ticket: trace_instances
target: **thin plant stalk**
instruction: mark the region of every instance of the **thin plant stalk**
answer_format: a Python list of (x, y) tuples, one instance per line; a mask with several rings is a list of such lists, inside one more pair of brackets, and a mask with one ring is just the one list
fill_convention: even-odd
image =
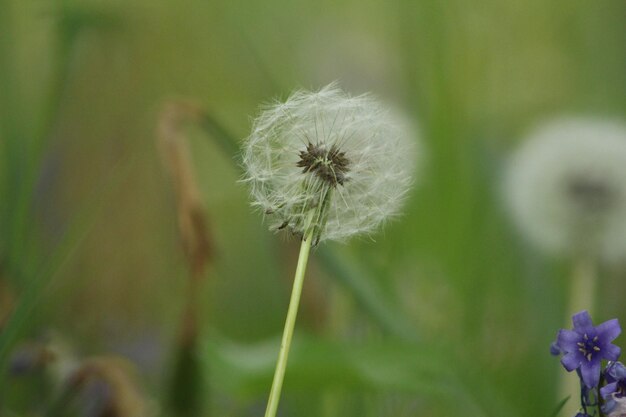
[(282, 385), (286, 367), (298, 309), (307, 264), (313, 238), (313, 228), (310, 228), (308, 234), (303, 238), (300, 249), (293, 287), (279, 353), (273, 380), (266, 411), (265, 417), (275, 417), (282, 389)]
[(569, 302), (567, 314), (568, 320), (573, 314), (582, 310), (586, 310), (591, 314), (593, 314), (595, 291), (597, 277), (595, 263), (591, 258), (583, 257), (576, 261), (572, 275), (572, 285), (571, 285)]
[[(566, 314), (567, 315), (566, 326), (567, 328), (572, 315), (582, 310), (586, 310), (591, 314), (593, 313), (597, 276), (595, 264), (594, 260), (590, 257), (581, 257), (574, 262), (571, 280), (571, 284), (568, 303)], [(559, 414), (564, 417), (573, 415), (577, 413), (579, 406), (576, 400), (580, 394), (579, 379), (568, 373), (560, 372), (559, 399), (560, 400), (570, 395), (570, 400), (564, 406)]]
[(176, 362), (171, 379), (171, 393), (169, 404), (174, 415), (185, 417), (200, 416), (203, 411), (203, 406), (206, 401), (201, 393), (204, 389), (206, 377), (198, 363), (198, 356), (200, 329), (200, 296), (207, 269), (213, 258), (213, 244), (207, 228), (207, 217), (202, 203), (193, 168), (193, 164), (184, 127), (188, 124), (197, 123), (202, 114), (201, 108), (193, 102), (171, 101), (164, 106), (158, 124), (158, 145), (163, 157), (163, 162), (171, 177), (176, 194), (179, 230), (182, 244), (188, 263), (190, 273), (185, 300), (185, 309), (181, 320), (177, 344)]

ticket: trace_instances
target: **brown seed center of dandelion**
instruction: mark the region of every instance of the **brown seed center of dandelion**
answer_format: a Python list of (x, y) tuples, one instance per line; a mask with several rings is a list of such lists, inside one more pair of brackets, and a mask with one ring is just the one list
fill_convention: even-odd
[(575, 178), (569, 181), (567, 192), (570, 198), (586, 212), (595, 213), (605, 212), (611, 207), (614, 198), (613, 191), (608, 185), (600, 181), (594, 180), (590, 178)]
[(337, 146), (333, 145), (328, 149), (320, 144), (315, 145), (309, 142), (305, 150), (299, 152), (300, 159), (296, 165), (303, 168), (303, 173), (309, 172), (313, 173), (322, 180), (333, 187), (338, 185), (343, 185), (346, 178), (346, 174), (349, 170), (350, 161), (346, 158), (345, 153), (340, 150)]

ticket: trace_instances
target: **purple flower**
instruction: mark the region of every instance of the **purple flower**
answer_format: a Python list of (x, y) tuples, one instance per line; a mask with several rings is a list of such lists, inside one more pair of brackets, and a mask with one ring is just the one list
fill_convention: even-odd
[(605, 400), (614, 394), (617, 397), (624, 397), (626, 394), (626, 367), (620, 362), (611, 362), (605, 370), (605, 377), (607, 384), (600, 389), (600, 393)]
[(621, 353), (620, 348), (610, 343), (622, 332), (617, 319), (607, 321), (597, 326), (593, 326), (591, 318), (587, 311), (582, 311), (571, 317), (574, 325), (574, 330), (561, 329), (558, 334), (557, 341), (559, 347), (564, 353), (561, 362), (565, 369), (570, 372), (579, 368), (584, 384), (589, 388), (596, 387), (599, 382), (602, 358), (615, 362)]

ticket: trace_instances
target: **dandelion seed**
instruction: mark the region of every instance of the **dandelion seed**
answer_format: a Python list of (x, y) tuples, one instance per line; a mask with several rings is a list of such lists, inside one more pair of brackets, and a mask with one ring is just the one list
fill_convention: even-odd
[(342, 240), (353, 235), (371, 233), (384, 221), (396, 215), (411, 184), (414, 167), (414, 145), (407, 130), (370, 95), (351, 97), (332, 84), (316, 92), (297, 91), (285, 102), (266, 108), (254, 122), (252, 132), (246, 142), (243, 158), (247, 181), (250, 185), (253, 203), (272, 219), (271, 228), (275, 230), (287, 228), (297, 235), (305, 236), (310, 228), (315, 242), (327, 239)]
[(626, 256), (626, 126), (616, 122), (580, 119), (563, 119), (547, 124), (532, 133), (512, 159), (506, 182), (506, 194), (513, 216), (524, 234), (541, 248), (553, 253), (575, 255), (584, 254), (590, 257), (616, 260)]

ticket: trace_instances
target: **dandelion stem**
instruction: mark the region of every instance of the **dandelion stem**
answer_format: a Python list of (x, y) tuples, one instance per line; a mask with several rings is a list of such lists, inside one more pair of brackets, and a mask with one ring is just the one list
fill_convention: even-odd
[[(595, 264), (592, 257), (584, 256), (575, 261), (573, 267), (569, 297), (566, 314), (568, 318), (567, 323), (572, 315), (582, 310), (587, 310), (591, 315), (594, 308), (594, 304), (596, 281), (596, 275)], [(561, 373), (560, 382), (559, 397), (563, 398), (571, 395), (571, 398), (577, 398), (577, 394), (580, 390), (578, 382), (570, 375), (565, 373)], [(576, 402), (570, 402), (561, 409), (560, 416), (564, 417), (575, 414), (579, 408)]]
[(313, 238), (313, 232), (314, 228), (310, 228), (307, 234), (302, 241), (297, 266), (295, 274), (293, 287), (280, 349), (266, 411), (265, 417), (275, 417), (281, 393), (283, 380), (292, 338), (301, 294), (302, 290), (304, 277), (309, 255)]
[(586, 310), (591, 314), (593, 314), (594, 301), (595, 295), (596, 274), (595, 265), (592, 259), (585, 257), (580, 259), (575, 263), (572, 278), (572, 282), (568, 309), (567, 313), (568, 317), (582, 310)]

